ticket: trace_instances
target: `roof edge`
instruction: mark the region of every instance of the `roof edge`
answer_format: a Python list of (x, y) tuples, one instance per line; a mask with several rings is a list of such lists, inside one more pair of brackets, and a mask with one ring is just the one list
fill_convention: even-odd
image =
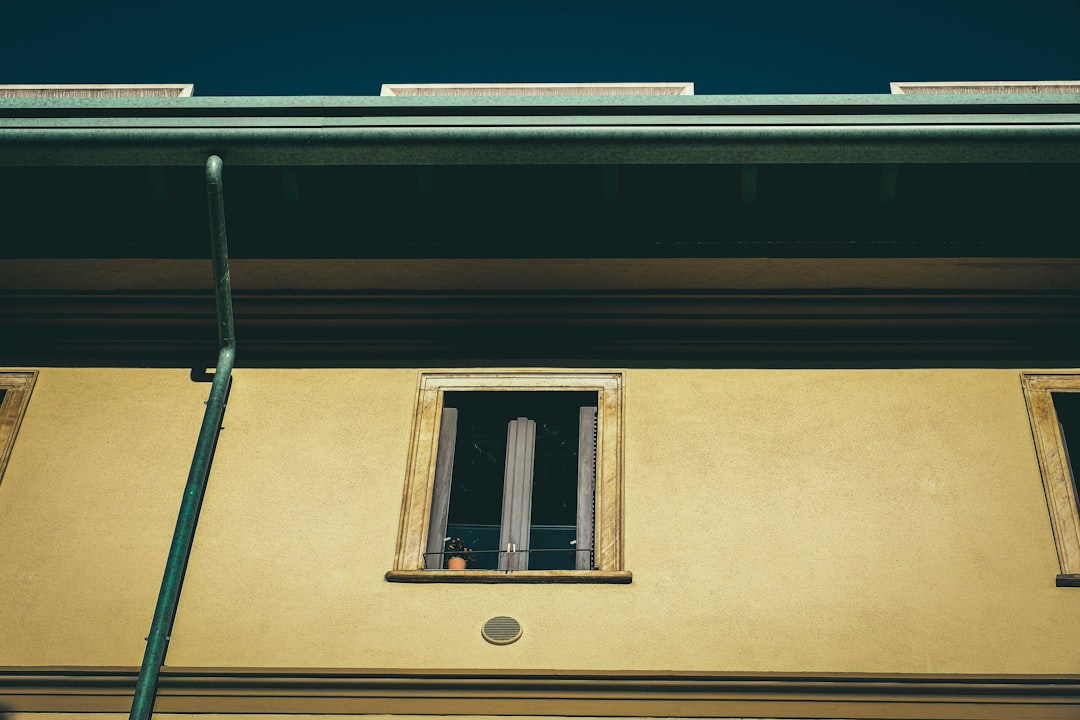
[(420, 84), (382, 84), (380, 95), (386, 97), (593, 97), (690, 96), (694, 95), (694, 84), (690, 82), (590, 82), (586, 83), (442, 83)]
[(194, 84), (0, 84), (0, 98), (108, 98), (189, 97), (193, 95)]

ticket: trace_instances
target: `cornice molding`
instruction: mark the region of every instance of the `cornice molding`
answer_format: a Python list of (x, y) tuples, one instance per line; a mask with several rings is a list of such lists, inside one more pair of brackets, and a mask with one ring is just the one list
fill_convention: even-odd
[[(352, 365), (369, 361), (392, 362), (425, 357), (424, 365), (485, 357), (495, 363), (520, 358), (573, 358), (618, 365), (637, 360), (738, 361), (795, 359), (810, 362), (961, 362), (978, 366), (1002, 362), (1010, 366), (1073, 365), (1080, 349), (1080, 294), (1068, 291), (931, 292), (754, 292), (732, 291), (670, 292), (246, 292), (234, 294), (236, 323), (245, 362), (261, 365)], [(120, 361), (193, 365), (214, 347), (214, 307), (210, 292), (0, 292), (0, 333), (5, 339), (0, 365), (38, 365)]]
[[(163, 669), (155, 711), (171, 713), (223, 713), (511, 715), (708, 717), (826, 718), (830, 717), (968, 719), (1061, 719), (1080, 716), (1080, 675), (944, 675), (784, 673), (658, 673), (607, 671), (384, 670), (181, 668)], [(129, 708), (136, 668), (0, 668), (0, 707), (13, 712), (124, 712)]]

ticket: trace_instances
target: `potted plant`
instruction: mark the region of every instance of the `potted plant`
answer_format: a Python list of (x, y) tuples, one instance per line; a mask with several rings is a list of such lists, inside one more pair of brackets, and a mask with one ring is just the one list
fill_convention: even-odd
[(469, 563), (474, 561), (474, 557), (471, 548), (467, 547), (463, 539), (459, 537), (451, 538), (447, 536), (444, 555), (447, 559), (446, 564), (447, 569), (454, 570), (462, 570), (467, 568)]

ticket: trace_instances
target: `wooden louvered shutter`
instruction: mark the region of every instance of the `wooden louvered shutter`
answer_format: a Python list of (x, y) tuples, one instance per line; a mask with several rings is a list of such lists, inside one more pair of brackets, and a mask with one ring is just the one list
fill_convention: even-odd
[(457, 408), (444, 408), (438, 442), (431, 511), (425, 558), (425, 567), (429, 569), (441, 569), (445, 567), (444, 551), (448, 520), (448, 515), (456, 441), (458, 413)]
[[(536, 425), (535, 421), (522, 417), (508, 423), (502, 518), (500, 538), (500, 556), (499, 569), (504, 571), (527, 570), (531, 514)], [(508, 546), (513, 549), (513, 553), (506, 553)]]
[(580, 407), (579, 414), (578, 475), (576, 554), (575, 570), (591, 570), (594, 565), (594, 536), (596, 464), (597, 426), (597, 407)]

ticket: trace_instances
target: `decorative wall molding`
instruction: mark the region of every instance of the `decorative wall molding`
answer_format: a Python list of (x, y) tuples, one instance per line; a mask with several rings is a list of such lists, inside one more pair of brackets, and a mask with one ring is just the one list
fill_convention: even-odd
[[(820, 363), (834, 367), (955, 363), (976, 366), (1073, 366), (1080, 349), (1080, 293), (1064, 291), (844, 292), (647, 291), (623, 292), (289, 292), (236, 292), (235, 297), (236, 331), (243, 342), (245, 363), (272, 366), (355, 366), (370, 362), (434, 365), (468, 362), (499, 365), (531, 364), (544, 359), (617, 366), (649, 361), (715, 363), (777, 362)], [(0, 331), (7, 342), (0, 349), (0, 365), (144, 364), (191, 365), (215, 354), (214, 307), (210, 292), (0, 292)]]
[[(168, 713), (280, 714), (543, 715), (613, 717), (927, 718), (937, 720), (1061, 720), (1080, 716), (1080, 675), (959, 675), (764, 673), (682, 673), (453, 670), (363, 670), (164, 668), (155, 710)], [(15, 712), (127, 712), (138, 669), (110, 667), (52, 668), (0, 668), (0, 708)]]

